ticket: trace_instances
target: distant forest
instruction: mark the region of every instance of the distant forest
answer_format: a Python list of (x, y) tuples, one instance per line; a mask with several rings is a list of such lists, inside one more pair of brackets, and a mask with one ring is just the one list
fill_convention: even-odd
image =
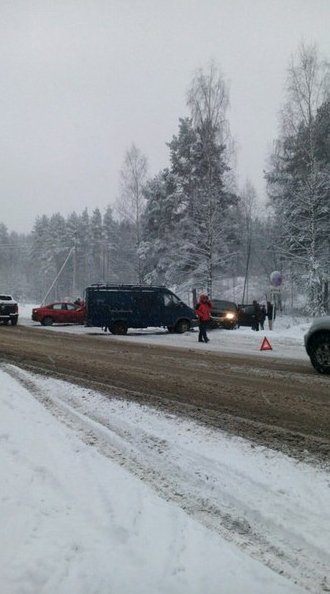
[[(164, 284), (182, 293), (194, 288), (207, 290), (212, 295), (221, 298), (220, 292), (230, 283), (244, 282), (240, 302), (248, 299), (248, 278), (260, 278), (260, 286), (269, 286), (269, 276), (275, 270), (284, 274), (283, 297), (291, 309), (304, 308), (309, 314), (316, 315), (329, 311), (330, 246), (330, 72), (328, 63), (320, 61), (316, 47), (302, 45), (288, 68), (286, 101), (281, 111), (281, 128), (265, 171), (268, 200), (262, 212), (258, 212), (255, 189), (248, 181), (240, 191), (235, 181), (234, 146), (227, 117), (229, 98), (224, 79), (215, 65), (197, 72), (191, 83), (187, 97), (188, 116), (179, 119), (177, 132), (168, 143), (170, 165), (152, 178), (148, 176), (147, 159), (134, 144), (127, 150), (121, 173), (121, 184), (118, 204), (102, 213), (98, 208), (71, 214), (65, 218), (60, 213), (38, 217), (30, 234), (9, 233), (5, 225), (0, 223), (1, 258), (0, 263), (1, 291), (11, 293), (20, 301), (40, 302), (81, 296), (88, 285), (98, 282)], [(297, 295), (304, 295), (303, 301), (297, 301)]]

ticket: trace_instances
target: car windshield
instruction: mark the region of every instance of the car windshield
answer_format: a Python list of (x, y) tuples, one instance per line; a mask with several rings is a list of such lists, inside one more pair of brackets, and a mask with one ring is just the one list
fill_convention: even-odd
[(237, 309), (237, 307), (235, 303), (234, 302), (230, 302), (221, 300), (214, 299), (212, 303), (214, 308), (219, 309), (224, 309), (234, 311), (238, 310)]

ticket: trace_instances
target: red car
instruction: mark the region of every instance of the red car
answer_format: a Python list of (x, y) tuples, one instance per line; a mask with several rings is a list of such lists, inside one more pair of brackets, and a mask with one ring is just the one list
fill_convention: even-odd
[(33, 308), (32, 313), (32, 320), (39, 322), (46, 327), (55, 323), (66, 324), (84, 324), (85, 320), (85, 305), (78, 305), (74, 303), (66, 302), (57, 302), (48, 305), (44, 305), (37, 308)]

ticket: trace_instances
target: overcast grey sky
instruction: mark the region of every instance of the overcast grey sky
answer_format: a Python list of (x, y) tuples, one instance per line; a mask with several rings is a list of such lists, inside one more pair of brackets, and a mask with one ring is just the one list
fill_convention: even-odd
[(290, 56), (296, 52), (301, 41), (317, 44), (321, 55), (330, 60), (330, 0), (0, 0), (0, 61), (1, 83), (0, 106), (0, 185), (1, 207), (0, 219), (11, 231), (30, 232), (37, 215), (60, 212), (65, 216), (74, 210), (79, 213), (86, 207), (91, 211), (97, 206), (103, 212), (108, 204), (113, 204), (118, 194), (119, 173), (126, 151), (134, 142), (148, 158), (150, 175), (168, 165), (168, 150), (166, 144), (178, 130), (178, 119), (187, 115), (186, 92), (196, 69), (207, 67), (212, 59), (219, 66), (230, 87), (230, 126), (238, 148), (237, 172), (242, 185), (248, 177), (262, 199), (264, 190), (263, 177), (266, 156), (278, 131), (278, 112), (283, 101), (286, 72)]

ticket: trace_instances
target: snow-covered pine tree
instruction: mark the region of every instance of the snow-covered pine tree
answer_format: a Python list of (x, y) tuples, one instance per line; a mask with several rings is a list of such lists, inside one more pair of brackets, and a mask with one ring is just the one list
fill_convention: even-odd
[(153, 248), (160, 256), (150, 272), (153, 277), (158, 276), (163, 277), (165, 281), (175, 283), (190, 278), (195, 285), (207, 287), (211, 295), (214, 275), (225, 271), (232, 263), (232, 250), (237, 238), (235, 213), (238, 197), (228, 186), (229, 156), (227, 147), (224, 143), (225, 138), (229, 143), (229, 127), (226, 115), (228, 100), (226, 86), (221, 75), (213, 64), (207, 72), (199, 71), (194, 78), (188, 93), (188, 105), (191, 111), (191, 117), (180, 119), (178, 135), (173, 137), (168, 144), (170, 151), (170, 168), (148, 184), (146, 194), (148, 203), (144, 220), (144, 237), (147, 255), (152, 251), (147, 249), (151, 239), (150, 232), (157, 226), (154, 236)]
[(177, 262), (176, 251), (177, 232), (176, 224), (180, 216), (180, 209), (177, 203), (177, 196), (176, 187), (173, 174), (167, 169), (165, 169), (147, 182), (144, 189), (144, 193), (146, 200), (146, 208), (142, 218), (142, 242), (140, 248), (141, 257), (144, 259), (145, 281), (154, 284), (167, 284), (171, 285), (176, 283), (181, 272), (174, 270), (172, 264), (172, 254)]

